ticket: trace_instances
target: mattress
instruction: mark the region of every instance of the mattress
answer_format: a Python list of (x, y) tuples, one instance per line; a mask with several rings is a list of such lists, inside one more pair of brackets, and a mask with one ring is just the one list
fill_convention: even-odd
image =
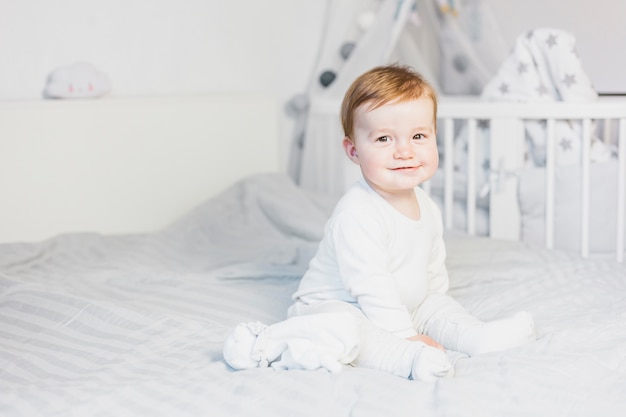
[(407, 380), (375, 370), (345, 366), (340, 373), (262, 368), (235, 372), (222, 358), (222, 342), (238, 322), (259, 321), (270, 324), (284, 319), (293, 293), (322, 234), (324, 224), (334, 203), (333, 199), (303, 191), (281, 174), (252, 175), (208, 201), (162, 230), (134, 235), (65, 234), (37, 243), (0, 244), (0, 415), (6, 417), (29, 416), (337, 416), (589, 416), (622, 416), (626, 411), (626, 267), (609, 260), (584, 260), (567, 252), (549, 251), (527, 243), (500, 241), (450, 232), (446, 236), (452, 295), (480, 319), (492, 319), (526, 309), (536, 318), (538, 341), (507, 351), (461, 359), (456, 363), (455, 376), (432, 383)]

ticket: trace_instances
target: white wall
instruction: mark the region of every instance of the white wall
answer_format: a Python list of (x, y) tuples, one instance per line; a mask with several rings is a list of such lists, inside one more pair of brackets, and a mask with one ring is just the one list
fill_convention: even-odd
[[(40, 99), (48, 73), (56, 67), (81, 60), (90, 62), (109, 76), (113, 85), (113, 94), (118, 96), (237, 91), (273, 93), (282, 104), (295, 94), (306, 90), (317, 53), (327, 0), (9, 0), (0, 0), (0, 100)], [(503, 33), (511, 45), (518, 34), (533, 27), (552, 26), (571, 31), (577, 36), (580, 56), (597, 89), (603, 92), (626, 92), (626, 23), (626, 3), (618, 0), (486, 0), (500, 20)], [(286, 143), (289, 139), (292, 127), (288, 117), (284, 116), (282, 131)]]
[[(79, 61), (88, 61), (110, 77), (113, 87), (112, 95), (123, 96), (178, 94), (209, 92), (257, 92), (274, 94), (281, 103), (297, 93), (306, 91), (320, 38), (325, 1), (317, 0), (21, 0), (0, 0), (0, 100), (35, 100), (41, 98), (47, 75), (56, 67)], [(286, 115), (282, 128), (286, 137), (292, 132)]]
[[(80, 60), (87, 60), (110, 76), (116, 95), (135, 95), (229, 91), (270, 91), (285, 99), (306, 88), (317, 51), (326, 0), (0, 0), (0, 99), (40, 99), (47, 74), (56, 67)], [(602, 91), (626, 91), (626, 13), (626, 2), (618, 0), (486, 0), (501, 23), (501, 30), (510, 45), (517, 35), (533, 27), (552, 26), (571, 31), (577, 38), (580, 55), (597, 88)]]
[(106, 0), (1, 0), (0, 9), (0, 99), (24, 99), (39, 98), (47, 75), (53, 68), (80, 60), (88, 60), (111, 77), (116, 95), (134, 95), (180, 93), (204, 91), (283, 91), (303, 89), (308, 79), (318, 42), (324, 2), (313, 0)]
[(522, 1), (510, 0), (485, 0), (490, 6), (500, 23), (500, 28), (508, 44), (512, 46), (516, 37), (532, 28), (545, 27), (552, 27), (569, 31), (576, 37), (578, 52), (584, 68), (590, 77), (596, 90), (602, 93), (626, 93), (626, 2), (621, 0), (526, 0)]

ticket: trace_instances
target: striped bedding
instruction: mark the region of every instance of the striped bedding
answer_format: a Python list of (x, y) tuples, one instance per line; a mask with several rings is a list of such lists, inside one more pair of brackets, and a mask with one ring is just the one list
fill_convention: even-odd
[(454, 378), (428, 383), (410, 381), (372, 370), (347, 367), (339, 374), (317, 371), (276, 371), (269, 368), (235, 372), (224, 363), (221, 352), (223, 339), (238, 322), (255, 320), (270, 323), (283, 319), (290, 297), (317, 244), (333, 201), (301, 191), (282, 175), (270, 174), (250, 177), (204, 204), (164, 230), (150, 234), (115, 236), (91, 234), (62, 235), (40, 243), (0, 245), (0, 417), (35, 416), (317, 416), (621, 416), (626, 414), (626, 268), (611, 261), (585, 260), (560, 252), (553, 252), (516, 242), (502, 242), (451, 233), (447, 238), (453, 295), (480, 318), (490, 319), (526, 308), (536, 317), (539, 339), (536, 343), (512, 350), (459, 360)]

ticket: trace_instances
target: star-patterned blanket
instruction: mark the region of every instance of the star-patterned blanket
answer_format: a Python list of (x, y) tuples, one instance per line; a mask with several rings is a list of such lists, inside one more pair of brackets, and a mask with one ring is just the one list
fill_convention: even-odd
[[(486, 100), (497, 101), (531, 102), (578, 101), (595, 101), (598, 97), (576, 51), (575, 38), (571, 33), (559, 29), (543, 28), (530, 31), (519, 36), (509, 57), (503, 62), (495, 76), (486, 84), (481, 97)], [(559, 121), (555, 124), (557, 145), (556, 154), (556, 161), (558, 165), (574, 164), (580, 162), (581, 136), (581, 123), (577, 121)], [(546, 133), (545, 121), (527, 121), (525, 125), (529, 144), (530, 165), (541, 166), (545, 164), (545, 144)], [(604, 160), (607, 154), (602, 143), (593, 138), (592, 157), (595, 161)]]
[(576, 51), (574, 36), (566, 31), (555, 29), (535, 29), (521, 35), (517, 39), (511, 54), (501, 65), (496, 75), (483, 89), (482, 97), (489, 100), (510, 101), (592, 101), (597, 99), (597, 94), (593, 87), (589, 78), (583, 69), (581, 61)]

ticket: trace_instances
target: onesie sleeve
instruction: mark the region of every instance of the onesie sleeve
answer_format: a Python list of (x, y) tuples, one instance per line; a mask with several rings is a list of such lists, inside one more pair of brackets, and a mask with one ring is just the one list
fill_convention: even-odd
[(445, 245), (442, 236), (439, 236), (434, 243), (428, 268), (429, 274), (429, 288), (428, 295), (437, 294), (446, 294), (449, 288), (449, 277), (445, 263), (446, 253)]
[(378, 327), (404, 338), (416, 335), (407, 307), (402, 303), (397, 285), (388, 268), (389, 262), (386, 229), (383, 219), (363, 213), (356, 215), (350, 214), (337, 216), (331, 230), (336, 252), (337, 264), (343, 284), (369, 320)]

